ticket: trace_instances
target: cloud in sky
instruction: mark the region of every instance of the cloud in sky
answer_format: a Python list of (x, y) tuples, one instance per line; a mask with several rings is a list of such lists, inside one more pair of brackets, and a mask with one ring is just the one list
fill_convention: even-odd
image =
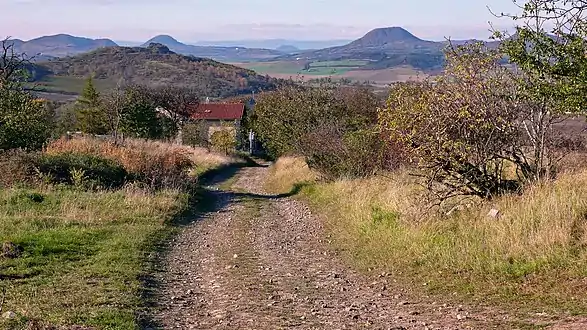
[[(225, 39), (291, 38), (304, 39), (346, 39), (360, 36), (372, 28), (387, 26), (405, 26), (419, 36), (438, 40), (448, 35), (455, 38), (488, 37), (489, 20), (502, 24), (509, 24), (497, 19), (491, 15), (483, 2), (475, 0), (331, 0), (3, 0), (0, 9), (5, 14), (0, 21), (0, 30), (3, 34), (27, 39), (41, 35), (65, 33), (95, 37), (106, 37), (122, 40), (144, 40), (156, 34), (171, 34), (186, 41)], [(508, 11), (514, 8), (510, 0), (486, 0), (495, 11)]]

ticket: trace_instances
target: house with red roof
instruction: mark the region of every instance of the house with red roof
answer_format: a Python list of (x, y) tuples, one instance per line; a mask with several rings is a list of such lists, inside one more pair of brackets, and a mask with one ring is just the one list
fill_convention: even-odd
[(218, 121), (239, 121), (243, 118), (245, 110), (245, 104), (241, 103), (204, 103), (194, 106), (191, 110), (190, 119), (195, 120)]
[[(220, 130), (230, 130), (234, 132), (236, 138), (238, 139), (238, 134), (240, 130), (241, 122), (245, 114), (245, 109), (246, 105), (243, 103), (215, 103), (205, 102), (193, 106), (190, 110), (189, 121), (192, 123), (197, 124), (198, 130), (199, 140), (203, 142), (210, 142), (212, 134)], [(194, 136), (189, 139), (192, 140)]]

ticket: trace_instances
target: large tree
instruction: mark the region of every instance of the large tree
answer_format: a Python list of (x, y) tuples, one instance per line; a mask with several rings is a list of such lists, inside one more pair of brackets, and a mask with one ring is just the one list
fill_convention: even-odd
[(120, 136), (122, 123), (124, 112), (126, 108), (127, 100), (124, 89), (119, 85), (116, 88), (101, 96), (101, 107), (103, 110), (106, 117), (107, 126), (114, 138), (117, 143)]
[(191, 89), (168, 87), (155, 87), (140, 85), (125, 85), (119, 84), (116, 88), (103, 95), (90, 97), (86, 99), (98, 99), (99, 107), (109, 132), (117, 139), (120, 133), (135, 137), (157, 139), (169, 139), (175, 136), (191, 112), (191, 107), (197, 105), (198, 99), (197, 93)]
[(161, 137), (161, 127), (156, 109), (156, 104), (153, 99), (152, 95), (149, 94), (147, 89), (141, 86), (127, 86), (124, 91), (124, 102), (122, 106), (122, 110), (120, 116), (120, 127), (121, 131), (130, 136), (148, 139), (155, 139)]
[(561, 150), (561, 146), (568, 145), (568, 138), (556, 137), (553, 131), (553, 125), (563, 121), (568, 114), (584, 113), (587, 105), (587, 0), (519, 0), (514, 2), (520, 10), (516, 13), (507, 13), (498, 15), (513, 20), (516, 26), (514, 34), (496, 32), (495, 36), (502, 41), (500, 49), (514, 67), (520, 73), (519, 82), (519, 94), (527, 100), (535, 105), (524, 119), (524, 129), (528, 142), (532, 149), (531, 154), (537, 168), (535, 174), (537, 178), (548, 176), (553, 166), (553, 160), (560, 156), (552, 154), (554, 149)]
[[(547, 142), (552, 136), (552, 116), (547, 115), (547, 110), (541, 100), (528, 95), (526, 77), (502, 66), (502, 54), (478, 44), (450, 48), (447, 52), (447, 64), (443, 73), (431, 80), (398, 84), (392, 88), (386, 108), (380, 110), (380, 123), (383, 131), (388, 133), (393, 141), (400, 141), (420, 168), (416, 173), (426, 178), (427, 186), (441, 201), (459, 195), (473, 195), (488, 199), (519, 188), (526, 183), (538, 180), (548, 175), (552, 169), (551, 148)], [(538, 128), (545, 129), (539, 132), (533, 130)]]

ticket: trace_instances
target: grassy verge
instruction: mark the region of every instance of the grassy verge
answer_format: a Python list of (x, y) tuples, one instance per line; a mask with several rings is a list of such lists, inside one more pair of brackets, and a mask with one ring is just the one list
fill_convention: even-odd
[[(562, 175), (557, 181), (530, 188), (522, 196), (506, 196), (489, 203), (476, 203), (470, 208), (446, 214), (426, 212), (421, 201), (421, 191), (406, 172), (394, 173), (384, 177), (311, 184), (303, 188), (303, 197), (325, 216), (338, 248), (342, 249), (358, 267), (389, 271), (421, 290), (441, 294), (456, 292), (458, 297), (479, 300), (495, 304), (515, 306), (518, 311), (579, 314), (587, 313), (587, 285), (585, 281), (587, 272), (587, 170)], [(285, 159), (277, 162), (272, 171), (272, 177), (267, 183), (268, 188), (279, 193), (290, 190), (299, 178), (306, 180), (314, 176), (300, 160)], [(501, 215), (495, 219), (487, 215), (490, 208), (497, 208)]]
[(136, 312), (141, 306), (140, 296), (141, 284), (139, 279), (145, 266), (146, 256), (151, 253), (153, 240), (166, 234), (170, 229), (169, 222), (187, 208), (187, 195), (176, 191), (162, 191), (154, 194), (138, 190), (129, 189), (113, 192), (84, 192), (66, 188), (22, 189), (0, 189), (0, 235), (5, 241), (14, 243), (22, 248), (22, 254), (14, 258), (3, 257), (0, 261), (0, 270), (3, 280), (1, 284), (5, 294), (3, 310), (15, 313), (15, 318), (11, 320), (3, 319), (0, 324), (7, 329), (24, 328), (35, 322), (60, 325), (77, 325), (94, 326), (98, 329), (135, 329), (138, 323)]
[[(61, 328), (90, 329), (138, 329), (143, 326), (149, 295), (145, 283), (153, 269), (153, 262), (160, 253), (161, 243), (175, 233), (188, 211), (205, 211), (210, 204), (204, 192), (187, 172), (192, 168), (194, 176), (205, 176), (206, 172), (230, 165), (234, 159), (196, 149), (154, 142), (128, 141), (123, 145), (115, 146), (106, 141), (85, 138), (55, 141), (44, 151), (44, 155), (91, 155), (115, 161), (133, 176), (121, 189), (87, 188), (83, 185), (36, 183), (36, 179), (27, 180), (26, 186), (5, 180), (4, 188), (0, 188), (0, 242), (3, 246), (0, 252), (0, 307), (4, 317), (0, 318), (0, 328), (29, 330)], [(4, 176), (17, 169), (7, 161), (0, 169), (0, 174)], [(84, 181), (93, 179), (90, 174), (86, 174)], [(71, 163), (71, 170), (76, 170), (77, 163)], [(61, 163), (50, 168), (61, 169)]]

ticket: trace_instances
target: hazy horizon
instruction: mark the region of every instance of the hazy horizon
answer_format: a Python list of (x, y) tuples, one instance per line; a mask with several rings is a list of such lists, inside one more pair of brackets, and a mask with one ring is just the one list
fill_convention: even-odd
[[(87, 0), (80, 2), (73, 0), (8, 0), (3, 9), (7, 15), (0, 22), (0, 30), (6, 36), (26, 40), (42, 36), (62, 33), (93, 38), (106, 38), (123, 42), (140, 42), (161, 34), (170, 35), (182, 42), (191, 43), (206, 41), (287, 39), (304, 41), (321, 40), (349, 40), (358, 38), (374, 28), (400, 26), (421, 38), (431, 40), (441, 40), (448, 36), (454, 39), (487, 39), (490, 34), (490, 21), (501, 29), (512, 22), (494, 17), (486, 6), (497, 12), (506, 12), (514, 9), (511, 0), (488, 0), (478, 3), (468, 0), (449, 0), (441, 2), (424, 0), (410, 2), (387, 0), (301, 0), (276, 3), (276, 0), (216, 0), (212, 2), (200, 0), (168, 0), (164, 2), (152, 0)], [(27, 19), (23, 21), (21, 13), (27, 13)], [(88, 16), (102, 19), (90, 20)]]

